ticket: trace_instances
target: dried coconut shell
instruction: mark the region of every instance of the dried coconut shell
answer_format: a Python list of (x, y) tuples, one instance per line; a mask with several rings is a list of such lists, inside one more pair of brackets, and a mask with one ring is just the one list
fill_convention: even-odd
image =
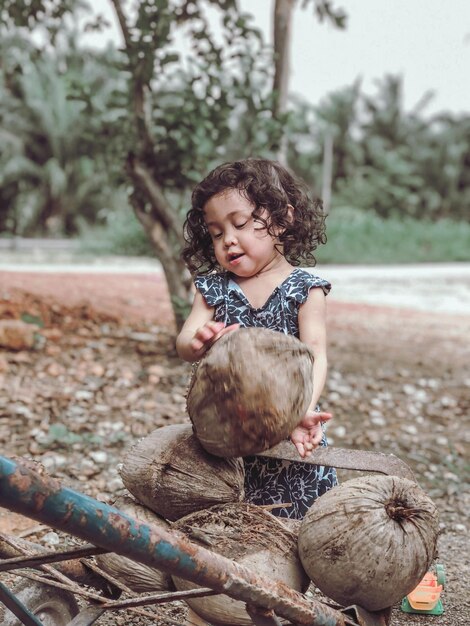
[(193, 376), (187, 398), (187, 408), (197, 436), (204, 448), (212, 454), (227, 457), (235, 457), (256, 454), (268, 449), (287, 437), (305, 414), (311, 401), (313, 386), (313, 352), (295, 337), (263, 328), (243, 328), (223, 335), (212, 347), (200, 362)]
[(300, 558), (306, 571), (316, 586), (326, 595), (344, 606), (357, 604), (371, 611), (387, 608), (399, 601), (415, 588), (422, 579), (434, 559), (439, 526), (436, 506), (426, 493), (413, 481), (393, 476), (368, 476), (349, 480), (318, 498), (307, 513), (302, 522), (298, 541)]
[(136, 499), (164, 518), (173, 521), (191, 513), (217, 504), (242, 501), (244, 497), (244, 468), (242, 459), (224, 459), (211, 455), (203, 449), (189, 424), (165, 426), (156, 430), (140, 441), (126, 454), (120, 472), (124, 485)]
[[(100, 568), (136, 593), (163, 591), (173, 590), (174, 586), (170, 575), (159, 570), (134, 561), (126, 557), (113, 553), (109, 553), (94, 557)], [(145, 523), (158, 526), (166, 531), (171, 527), (169, 523), (145, 507), (140, 505), (127, 495), (117, 499), (114, 506), (123, 512)]]
[[(216, 553), (229, 558), (240, 564), (269, 579), (283, 582), (293, 589), (303, 592), (307, 589), (309, 582), (298, 557), (296, 536), (277, 518), (255, 505), (238, 503), (212, 507), (208, 510), (200, 511), (179, 520), (173, 525), (173, 529), (180, 531), (192, 541)], [(212, 624), (227, 626), (252, 626), (252, 621), (246, 611), (244, 602), (235, 600), (224, 594), (202, 598), (187, 599), (187, 603), (198, 616)], [(178, 577), (172, 577), (178, 591), (199, 588), (193, 583)]]

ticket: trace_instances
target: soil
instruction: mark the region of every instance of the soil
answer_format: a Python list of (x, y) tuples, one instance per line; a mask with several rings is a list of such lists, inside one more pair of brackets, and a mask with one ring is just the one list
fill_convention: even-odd
[[(180, 361), (174, 349), (175, 332), (166, 284), (161, 274), (79, 274), (3, 272), (0, 281), (0, 318), (24, 319), (39, 324), (36, 349), (0, 352), (0, 446), (8, 453), (39, 461), (50, 474), (83, 493), (110, 503), (125, 491), (116, 469), (126, 449), (136, 440), (162, 425), (187, 422), (184, 399), (191, 366)], [(432, 496), (440, 511), (439, 563), (445, 564), (447, 581), (442, 598), (445, 612), (440, 618), (405, 614), (394, 606), (391, 625), (462, 625), (469, 623), (470, 558), (468, 552), (468, 530), (470, 510), (469, 459), (470, 370), (469, 365), (470, 325), (469, 316), (431, 313), (334, 301), (329, 297), (329, 376), (321, 407), (335, 414), (328, 431), (330, 445), (395, 454), (411, 466), (420, 485)], [(30, 539), (50, 548), (65, 542), (62, 534), (0, 508), (0, 532)], [(99, 619), (99, 624), (152, 624), (154, 619), (142, 614), (121, 611)], [(185, 619), (182, 605), (158, 607), (159, 618)], [(339, 472), (343, 481), (354, 473)]]

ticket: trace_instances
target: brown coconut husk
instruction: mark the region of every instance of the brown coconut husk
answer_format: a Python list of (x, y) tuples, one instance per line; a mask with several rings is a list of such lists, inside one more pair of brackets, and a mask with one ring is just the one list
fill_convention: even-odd
[[(109, 553), (94, 557), (98, 566), (108, 574), (115, 578), (136, 593), (163, 591), (169, 591), (175, 589), (170, 575), (159, 570), (134, 561), (126, 557), (113, 553)], [(167, 531), (170, 527), (169, 523), (145, 507), (140, 505), (127, 495), (117, 499), (114, 504), (116, 508), (145, 523), (158, 526)]]
[(192, 427), (188, 424), (166, 426), (156, 430), (140, 441), (126, 454), (120, 472), (124, 485), (136, 499), (164, 518), (173, 521), (191, 513), (218, 504), (241, 501), (244, 497), (244, 468), (242, 459), (224, 459), (211, 455), (204, 450), (193, 433)]
[(188, 393), (187, 408), (197, 436), (204, 448), (212, 454), (227, 457), (235, 457), (256, 454), (268, 449), (287, 437), (305, 414), (311, 401), (313, 386), (313, 354), (307, 346), (292, 336), (262, 328), (242, 328), (222, 336), (212, 347), (200, 362), (193, 376)]
[[(259, 507), (244, 503), (239, 503), (214, 507), (195, 513), (177, 521), (172, 527), (183, 533), (192, 541), (218, 554), (225, 556), (267, 578), (283, 582), (295, 590), (303, 592), (308, 588), (308, 580), (303, 570), (298, 556), (296, 535), (276, 518)], [(253, 624), (246, 611), (245, 603), (221, 594), (220, 595), (187, 600), (188, 604), (195, 613), (212, 624), (243, 626)], [(198, 588), (193, 583), (177, 577), (172, 577), (178, 591)]]
[(434, 558), (439, 527), (436, 506), (426, 493), (413, 481), (393, 476), (368, 476), (349, 480), (318, 498), (302, 521), (298, 541), (300, 557), (306, 572), (317, 587), (326, 595), (344, 606), (357, 604), (369, 610), (374, 611), (392, 606), (415, 588), (429, 568)]

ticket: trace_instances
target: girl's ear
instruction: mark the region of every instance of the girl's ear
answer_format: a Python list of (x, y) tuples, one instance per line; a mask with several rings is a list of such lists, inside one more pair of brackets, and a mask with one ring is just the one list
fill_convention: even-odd
[(295, 209), (292, 205), (288, 204), (287, 207), (287, 220), (291, 225), (294, 221), (294, 215)]
[[(294, 221), (294, 214), (295, 210), (293, 206), (289, 204), (288, 203), (287, 208), (286, 220), (289, 225), (292, 225)], [(276, 236), (278, 237), (284, 233), (286, 231), (287, 227), (283, 227), (277, 226), (274, 230)]]

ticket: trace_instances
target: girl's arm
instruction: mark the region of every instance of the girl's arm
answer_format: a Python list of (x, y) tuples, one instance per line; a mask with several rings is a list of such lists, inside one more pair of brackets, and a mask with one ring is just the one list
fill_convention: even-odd
[(238, 324), (225, 327), (222, 322), (216, 322), (213, 320), (214, 308), (208, 305), (199, 291), (196, 291), (196, 293), (191, 312), (183, 326), (176, 340), (176, 348), (179, 356), (184, 360), (191, 362), (198, 361), (213, 344), (218, 339), (224, 334), (229, 331), (238, 328)]
[(326, 325), (326, 297), (322, 289), (318, 288), (314, 288), (310, 290), (308, 300), (300, 306), (298, 319), (299, 325), (299, 336), (300, 340), (311, 348), (314, 354), (313, 379), (313, 392), (309, 410), (315, 410), (326, 381), (327, 369), (327, 348)]
[[(176, 348), (179, 356), (184, 360), (191, 362), (197, 361), (205, 351), (203, 337), (197, 339), (196, 334), (204, 329), (213, 319), (214, 310), (213, 307), (208, 306), (201, 293), (197, 290), (196, 292), (191, 311), (182, 328), (176, 340)], [(207, 328), (207, 336), (209, 334), (210, 325)], [(211, 334), (208, 340), (213, 337)]]
[(313, 391), (311, 401), (306, 414), (300, 423), (291, 434), (291, 438), (299, 453), (303, 457), (309, 454), (311, 450), (318, 446), (322, 437), (321, 422), (327, 421), (333, 417), (330, 413), (320, 412), (314, 412), (326, 381), (327, 368), (326, 331), (326, 297), (322, 290), (318, 288), (310, 289), (308, 300), (300, 306), (298, 319), (299, 323), (299, 334), (300, 340), (307, 344), (312, 350), (314, 354), (313, 379)]

